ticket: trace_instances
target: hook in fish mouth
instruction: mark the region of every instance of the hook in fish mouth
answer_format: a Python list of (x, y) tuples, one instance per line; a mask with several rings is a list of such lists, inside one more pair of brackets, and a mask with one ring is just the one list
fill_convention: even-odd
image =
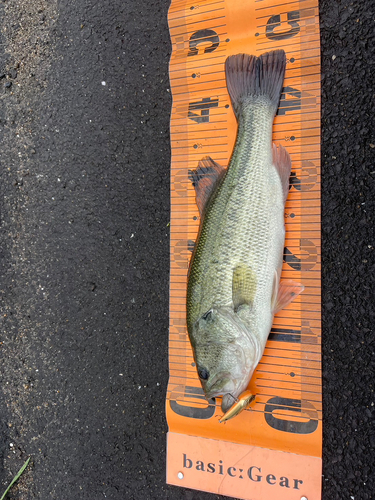
[(228, 410), (220, 419), (219, 422), (222, 423), (227, 421), (231, 419), (237, 415), (241, 412), (255, 399), (255, 395), (253, 395), (248, 389), (242, 393), (236, 398), (232, 396), (235, 402)]

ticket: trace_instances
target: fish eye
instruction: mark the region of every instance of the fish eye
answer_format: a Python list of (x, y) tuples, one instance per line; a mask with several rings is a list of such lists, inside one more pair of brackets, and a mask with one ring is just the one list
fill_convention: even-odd
[(204, 368), (199, 368), (198, 370), (198, 374), (201, 380), (207, 380), (209, 377), (209, 371)]

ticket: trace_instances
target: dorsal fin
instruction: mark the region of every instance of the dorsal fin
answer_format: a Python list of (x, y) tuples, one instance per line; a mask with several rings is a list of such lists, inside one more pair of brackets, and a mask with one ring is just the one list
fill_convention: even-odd
[(291, 168), (291, 160), (289, 154), (286, 150), (281, 144), (277, 146), (273, 143), (273, 163), (277, 170), (281, 181), (283, 191), (284, 199), (285, 204), (289, 191), (290, 178)]
[(217, 163), (210, 157), (208, 155), (199, 161), (197, 169), (188, 172), (189, 178), (192, 182), (196, 192), (196, 201), (201, 217), (203, 216), (206, 207), (209, 199), (215, 191), (226, 171), (226, 169)]

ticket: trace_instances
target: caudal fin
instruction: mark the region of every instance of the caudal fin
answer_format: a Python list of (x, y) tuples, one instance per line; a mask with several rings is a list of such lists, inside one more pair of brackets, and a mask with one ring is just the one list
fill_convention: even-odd
[(262, 97), (268, 100), (276, 113), (280, 98), (285, 73), (286, 57), (284, 50), (276, 50), (262, 54), (260, 57), (244, 54), (239, 54), (228, 57), (225, 64), (227, 87), (230, 95), (234, 110), (237, 116), (244, 101), (258, 97)]

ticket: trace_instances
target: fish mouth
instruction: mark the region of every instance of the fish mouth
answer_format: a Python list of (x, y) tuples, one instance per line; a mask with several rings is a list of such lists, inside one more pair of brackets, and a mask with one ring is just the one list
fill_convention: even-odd
[(236, 384), (231, 377), (229, 371), (228, 373), (224, 372), (217, 375), (212, 381), (208, 389), (206, 385), (205, 392), (206, 398), (209, 399), (221, 396), (225, 394), (230, 393), (236, 390)]
[[(222, 403), (222, 410), (226, 413), (232, 407), (239, 403), (242, 398), (246, 395), (248, 396), (251, 394), (250, 391), (246, 390), (248, 385), (249, 380), (246, 379), (239, 384), (238, 384), (234, 390), (226, 392), (225, 394), (222, 394), (223, 398)], [(230, 398), (229, 400), (228, 395)]]
[(205, 386), (204, 391), (207, 399), (219, 397), (227, 395), (231, 396), (233, 399), (233, 404), (237, 399), (246, 389), (253, 373), (253, 369), (251, 372), (246, 374), (242, 374), (243, 378), (239, 379), (233, 378), (230, 372), (222, 372), (215, 376), (211, 382)]
[(219, 397), (223, 395), (223, 392), (221, 391), (212, 391), (210, 392), (206, 392), (205, 394), (207, 399), (209, 399)]

